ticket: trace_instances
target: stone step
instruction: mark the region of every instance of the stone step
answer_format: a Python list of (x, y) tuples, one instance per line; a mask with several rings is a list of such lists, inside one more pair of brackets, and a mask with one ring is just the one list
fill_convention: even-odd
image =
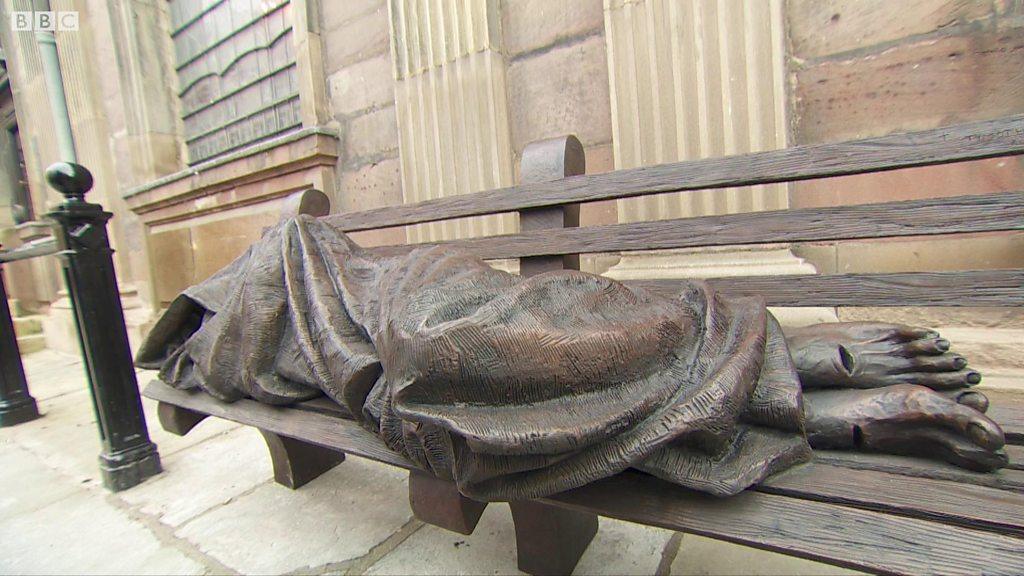
[(20, 338), (22, 337), (42, 334), (43, 329), (42, 324), (42, 316), (38, 315), (33, 315), (29, 316), (22, 316), (14, 317), (13, 320), (16, 336)]
[(38, 333), (17, 338), (17, 342), (19, 351), (22, 355), (28, 354), (40, 351), (46, 349), (46, 342), (45, 335)]

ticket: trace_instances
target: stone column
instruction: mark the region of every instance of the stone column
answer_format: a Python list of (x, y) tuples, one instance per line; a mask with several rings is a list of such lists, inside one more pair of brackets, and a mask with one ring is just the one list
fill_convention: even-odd
[[(132, 274), (121, 276), (122, 299), (132, 341), (136, 343), (147, 330), (160, 306), (156, 294), (146, 226), (125, 204), (123, 194), (133, 187), (155, 180), (184, 168), (186, 155), (176, 84), (167, 3), (161, 0), (77, 0), (86, 5), (89, 15), (89, 25), (94, 36), (93, 54), (97, 62), (93, 69), (107, 71), (96, 82), (106, 116), (117, 186), (110, 189), (113, 210), (123, 232), (120, 249), (128, 260)], [(94, 166), (83, 160), (90, 168)]]
[[(300, 100), (300, 113), (303, 128), (322, 126), (331, 121), (323, 60), (320, 27), (321, 0), (291, 0), (293, 12), (293, 24), (292, 35), (295, 48), (295, 54)], [(334, 197), (334, 189), (323, 191), (331, 197)]]
[[(47, 186), (43, 175), (48, 164), (58, 159), (55, 133), (35, 35), (33, 31), (13, 31), (10, 25), (11, 11), (32, 11), (32, 0), (14, 0), (0, 3), (0, 39), (7, 62), (10, 84), (22, 146), (29, 191), (36, 220), (18, 227), (17, 231), (4, 239), (9, 243), (29, 240), (48, 230), (49, 225), (40, 219), (47, 211), (48, 205), (60, 202), (60, 196)], [(12, 265), (10, 271), (12, 292), (19, 293), (18, 298), (26, 298), (33, 312), (45, 311), (46, 306), (56, 300), (62, 284), (58, 262), (51, 258), (37, 258)]]
[[(615, 165), (617, 169), (783, 148), (788, 144), (785, 111), (784, 63), (785, 51), (782, 24), (782, 1), (742, 2), (731, 0), (605, 0), (605, 17), (612, 109)], [(787, 208), (787, 193), (784, 184), (624, 200), (619, 203), (620, 220), (626, 222)]]
[[(614, 161), (617, 169), (783, 148), (788, 145), (785, 90), (785, 49), (782, 0), (747, 2), (731, 0), (605, 0), (605, 20), (611, 93)], [(743, 275), (815, 274), (815, 267), (792, 254), (785, 246), (677, 250), (627, 253), (605, 274), (614, 278), (700, 278)], [(788, 185), (778, 184), (660, 195), (619, 201), (619, 221), (631, 222), (788, 208)]]
[[(400, 143), (400, 158), (404, 200), (408, 203), (513, 185), (514, 176), (505, 86), (506, 66), (501, 50), (499, 6), (497, 0), (469, 0), (465, 2), (438, 2), (431, 0), (389, 0), (393, 68), (396, 84), (395, 94)], [(497, 215), (408, 227), (409, 242), (419, 242), (514, 232), (518, 224), (512, 215)]]

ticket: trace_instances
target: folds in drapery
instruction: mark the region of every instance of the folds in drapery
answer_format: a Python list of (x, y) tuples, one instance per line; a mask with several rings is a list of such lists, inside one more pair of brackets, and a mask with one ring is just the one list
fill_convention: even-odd
[(463, 494), (481, 500), (509, 500), (540, 497), (570, 489), (633, 467), (688, 487), (719, 495), (734, 494), (770, 474), (810, 457), (803, 433), (800, 388), (778, 325), (759, 300), (723, 298), (701, 282), (682, 283), (679, 295), (668, 298), (585, 273), (566, 270), (523, 279), (493, 269), (477, 259), (444, 247), (422, 247), (401, 255), (386, 255), (360, 247), (322, 221), (300, 216), (269, 231), (248, 252), (212, 278), (189, 289), (172, 303), (139, 353), (138, 364), (161, 369), (160, 378), (179, 388), (200, 388), (227, 402), (245, 397), (282, 405), (325, 394), (343, 405), (394, 449), (434, 475), (454, 480)]

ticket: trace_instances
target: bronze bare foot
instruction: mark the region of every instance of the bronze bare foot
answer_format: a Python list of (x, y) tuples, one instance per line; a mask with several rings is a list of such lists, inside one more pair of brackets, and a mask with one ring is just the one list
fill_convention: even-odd
[(967, 359), (948, 352), (950, 343), (933, 330), (905, 325), (873, 322), (849, 322), (845, 323), (827, 323), (786, 330), (786, 339), (803, 388), (853, 388), (866, 389), (902, 384), (915, 384), (938, 390), (952, 390), (979, 383), (982, 375), (967, 368)]
[(1005, 441), (1000, 427), (971, 405), (979, 400), (971, 394), (952, 395), (937, 392), (923, 386), (899, 384), (886, 387), (863, 390), (812, 390), (804, 394), (806, 429), (811, 447), (823, 449), (860, 449), (869, 451), (936, 458), (976, 471), (990, 471), (1006, 466), (1008, 457), (1000, 451)]

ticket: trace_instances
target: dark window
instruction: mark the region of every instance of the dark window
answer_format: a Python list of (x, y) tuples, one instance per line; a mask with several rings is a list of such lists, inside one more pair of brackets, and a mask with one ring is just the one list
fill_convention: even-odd
[(286, 0), (170, 0), (172, 33), (185, 133), (191, 165), (301, 127), (299, 100), (292, 32), (292, 15), (290, 3)]

